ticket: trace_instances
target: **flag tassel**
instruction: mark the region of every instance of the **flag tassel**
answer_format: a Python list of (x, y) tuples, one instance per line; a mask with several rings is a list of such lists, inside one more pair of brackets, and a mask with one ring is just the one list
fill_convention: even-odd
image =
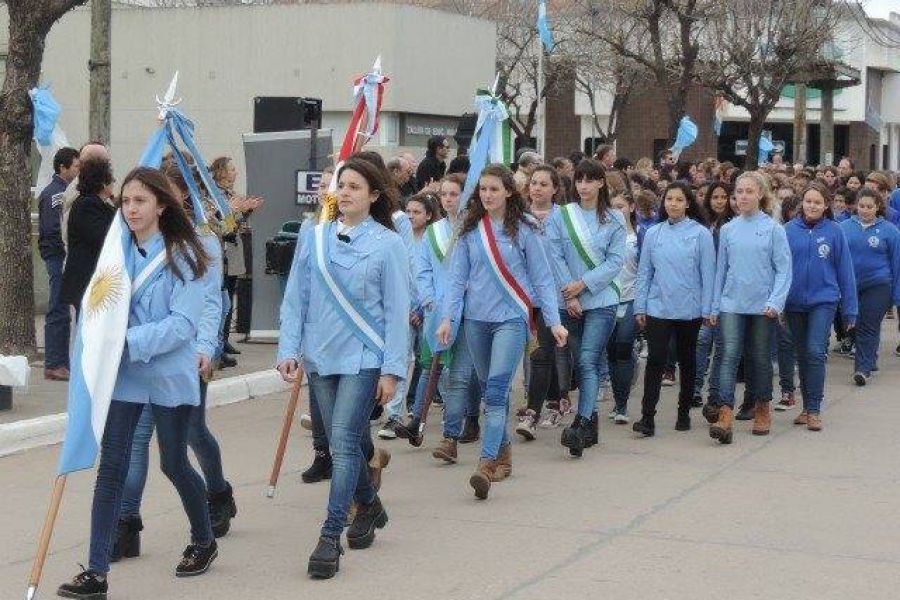
[(37, 551), (29, 578), (25, 596), (25, 600), (33, 600), (37, 591), (48, 552), (55, 524), (65, 487), (67, 475), (58, 475), (55, 481), (50, 503), (40, 535)]

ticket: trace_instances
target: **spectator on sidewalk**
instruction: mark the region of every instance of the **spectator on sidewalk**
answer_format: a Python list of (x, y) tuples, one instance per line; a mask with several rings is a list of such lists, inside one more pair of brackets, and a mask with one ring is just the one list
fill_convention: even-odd
[(406, 200), (412, 195), (408, 195), (403, 192), (408, 182), (412, 179), (413, 172), (409, 162), (403, 157), (398, 155), (387, 161), (386, 165), (399, 192), (401, 204), (405, 210)]
[(54, 174), (50, 182), (39, 194), (39, 252), (45, 264), (49, 279), (49, 299), (44, 328), (45, 360), (45, 380), (67, 381), (69, 377), (68, 349), (70, 333), (70, 317), (68, 306), (61, 301), (61, 279), (66, 254), (61, 232), (61, 221), (64, 192), (71, 181), (77, 177), (80, 168), (79, 151), (70, 147), (64, 147), (57, 151), (53, 160)]
[(106, 235), (116, 211), (113, 201), (113, 189), (114, 179), (109, 161), (101, 159), (91, 159), (82, 162), (79, 174), (78, 188), (79, 196), (72, 204), (68, 217), (68, 231), (67, 258), (63, 273), (60, 293), (62, 302), (75, 307), (77, 317), (80, 311), (81, 300), (93, 274)]
[(421, 161), (416, 172), (416, 179), (418, 191), (430, 184), (440, 182), (446, 171), (446, 161), (449, 155), (450, 149), (450, 143), (449, 139), (443, 136), (431, 136), (427, 143), (427, 149), (425, 158)]
[[(62, 198), (61, 229), (61, 234), (64, 245), (68, 248), (68, 227), (69, 213), (75, 200), (81, 195), (78, 190), (79, 178), (77, 175), (68, 185)], [(103, 160), (109, 162), (110, 158), (108, 150), (101, 142), (88, 142), (82, 146), (79, 152), (79, 159), (82, 164), (93, 159)]]

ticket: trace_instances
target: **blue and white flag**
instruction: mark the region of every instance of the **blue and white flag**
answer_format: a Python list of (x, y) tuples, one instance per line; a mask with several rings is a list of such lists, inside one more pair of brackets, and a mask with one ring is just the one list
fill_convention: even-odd
[(684, 116), (681, 120), (676, 135), (675, 143), (670, 149), (676, 160), (684, 150), (696, 141), (698, 134), (698, 127), (688, 116)]
[(477, 90), (475, 100), (475, 105), (478, 115), (469, 153), (470, 166), (458, 207), (458, 215), (464, 211), (479, 180), (482, 170), (490, 163), (509, 164), (512, 160), (512, 142), (511, 133), (506, 123), (508, 116), (508, 110), (500, 98), (486, 90)]
[(46, 84), (29, 90), (29, 94), (33, 107), (33, 135), (41, 160), (34, 187), (39, 191), (48, 185), (53, 175), (53, 160), (57, 151), (69, 144), (65, 134), (60, 126), (59, 121), (62, 110)]
[(107, 234), (95, 269), (81, 302), (81, 310), (70, 362), (70, 380), (68, 390), (68, 420), (58, 470), (60, 475), (92, 467), (98, 453), (125, 343), (129, 314), (133, 273), (129, 273), (133, 248), (130, 231), (121, 214), (117, 212)]
[(768, 162), (770, 153), (774, 150), (774, 145), (771, 139), (765, 136), (760, 136), (758, 146), (758, 166)]
[(555, 44), (552, 32), (550, 28), (547, 16), (546, 1), (544, 0), (539, 0), (538, 5), (537, 28), (539, 36), (545, 49), (548, 53), (552, 51)]

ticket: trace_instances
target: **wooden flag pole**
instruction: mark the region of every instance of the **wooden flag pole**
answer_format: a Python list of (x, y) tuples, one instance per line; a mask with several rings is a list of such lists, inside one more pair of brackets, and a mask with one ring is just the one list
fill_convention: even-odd
[(439, 381), (442, 369), (441, 358), (442, 353), (439, 351), (433, 354), (432, 360), (424, 393), (423, 403), (421, 409), (420, 422), (418, 430), (409, 432), (409, 443), (415, 447), (420, 447), (424, 440), (424, 433), (429, 411), (437, 391)]
[(25, 596), (25, 600), (33, 600), (40, 582), (43, 568), (47, 555), (66, 482), (67, 475), (58, 475), (55, 481), (50, 503), (40, 535), (37, 554), (36, 554), (28, 582), (28, 586)]
[(286, 408), (279, 441), (276, 450), (274, 461), (269, 479), (269, 484), (266, 494), (268, 498), (273, 498), (280, 473), (288, 440), (292, 426), (299, 399), (302, 380), (304, 373), (303, 367), (301, 364), (298, 368), (297, 377), (292, 388), (290, 398)]

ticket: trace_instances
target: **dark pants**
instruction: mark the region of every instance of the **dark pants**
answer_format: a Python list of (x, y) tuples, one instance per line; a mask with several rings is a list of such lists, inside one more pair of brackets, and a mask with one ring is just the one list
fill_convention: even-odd
[(318, 404), (313, 386), (309, 385), (308, 387), (310, 407), (310, 415), (312, 423), (313, 446), (315, 451), (328, 451), (329, 447), (321, 412)]
[(644, 392), (642, 403), (642, 413), (647, 416), (655, 416), (658, 403), (663, 372), (666, 367), (670, 341), (674, 339), (677, 361), (681, 370), (679, 400), (678, 404), (679, 410), (690, 410), (694, 389), (696, 350), (698, 335), (702, 319), (681, 320), (660, 319), (648, 316), (645, 329), (648, 345), (648, 355), (645, 375)]
[[(100, 457), (92, 505), (89, 568), (100, 573), (109, 572), (109, 554), (118, 521), (134, 432), (145, 405), (113, 400), (110, 405), (100, 451)], [(188, 429), (192, 407), (186, 405), (172, 408), (150, 405), (158, 435), (161, 469), (174, 485), (190, 522), (192, 543), (207, 546), (213, 540), (204, 481), (189, 463), (187, 452)]]
[(226, 293), (229, 307), (227, 312), (224, 317), (223, 321), (222, 338), (225, 344), (227, 343), (231, 328), (235, 302), (235, 294), (238, 277), (236, 276), (224, 276), (224, 289)]
[(44, 329), (45, 349), (45, 368), (52, 369), (63, 367), (69, 368), (70, 317), (69, 306), (60, 300), (60, 294), (64, 256), (53, 256), (45, 259), (45, 264), (49, 278), (49, 300)]
[(633, 301), (628, 301), (623, 315), (617, 318), (615, 327), (608, 343), (607, 350), (611, 385), (615, 402), (615, 410), (623, 415), (627, 412), (627, 404), (630, 394), (636, 361), (634, 344), (637, 328), (633, 311)]
[(528, 408), (534, 411), (536, 419), (539, 416), (546, 400), (557, 400), (560, 396), (560, 389), (556, 353), (556, 344), (555, 339), (550, 329), (545, 323), (539, 312), (536, 317), (538, 347), (530, 354), (531, 371), (528, 389)]

